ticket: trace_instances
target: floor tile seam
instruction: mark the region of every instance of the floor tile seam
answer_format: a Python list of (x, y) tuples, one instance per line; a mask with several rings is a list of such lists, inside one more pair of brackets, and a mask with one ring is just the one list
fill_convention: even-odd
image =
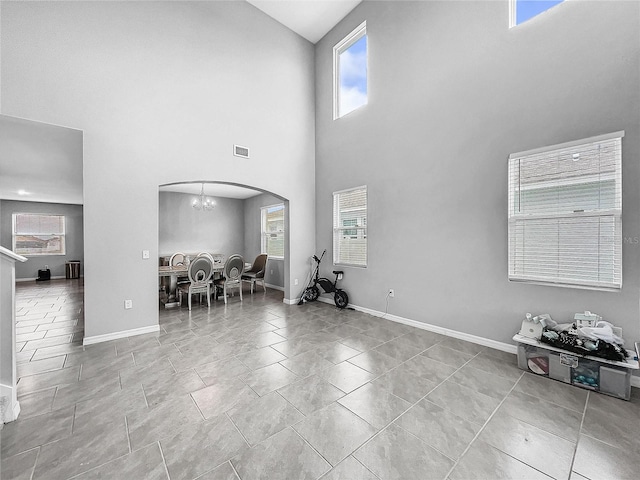
[[(464, 384), (459, 381), (455, 378), (455, 374), (464, 367), (461, 367), (452, 374), (450, 378), (452, 382), (456, 383), (457, 385), (465, 387), (473, 390), (478, 393), (493, 399), (499, 399), (499, 397), (494, 397), (485, 393), (479, 391), (474, 388)], [(471, 366), (467, 367), (473, 369), (500, 379), (504, 379), (505, 378), (486, 372), (484, 372)], [(512, 386), (509, 391), (516, 386), (519, 381), (520, 377), (516, 380), (512, 382), (514, 382)], [(513, 380), (505, 379), (511, 381)], [(548, 403), (553, 403), (552, 401)]]
[[(307, 415), (306, 415), (301, 411), (292, 403), (285, 397), (281, 394), (279, 390), (274, 390), (276, 391), (272, 392), (278, 395), (283, 399), (285, 400), (285, 402), (295, 409), (295, 411), (301, 414), (303, 418), (296, 422), (289, 426), (291, 426), (295, 424), (297, 424), (303, 421), (307, 418)], [(287, 387), (281, 387), (282, 388), (280, 389), (285, 388)]]
[[(28, 450), (20, 451), (18, 452), (13, 455), (10, 456), (12, 457), (30, 451), (36, 448), (40, 449), (41, 451), (42, 447), (44, 447), (57, 443), (72, 437), (72, 434), (70, 434), (57, 439), (37, 445), (27, 449)], [(34, 470), (37, 465), (37, 460), (34, 466)], [(38, 459), (39, 457), (39, 452), (38, 454)], [(6, 457), (9, 458), (11, 457)]]
[[(517, 388), (518, 384), (527, 372), (523, 371), (523, 375), (520, 377), (516, 383), (516, 387), (515, 392), (521, 394), (529, 396), (534, 398), (542, 402), (576, 413), (580, 414), (584, 417), (586, 410), (583, 409), (582, 411), (563, 405), (529, 393)], [(556, 382), (556, 380), (546, 378), (550, 381)], [(571, 386), (574, 388), (581, 388), (579, 387)], [(564, 385), (570, 385), (562, 383)], [(585, 400), (585, 405), (587, 403)], [(590, 393), (592, 392), (588, 391)]]
[[(302, 422), (297, 422), (297, 423), (286, 428), (290, 428), (303, 442), (305, 444), (329, 465), (330, 469), (323, 473), (322, 476), (326, 475), (329, 472), (334, 468), (334, 465), (323, 455), (299, 432), (293, 426)], [(283, 431), (287, 429), (283, 429)]]
[(162, 447), (160, 440), (159, 439), (156, 443), (158, 446), (162, 460), (166, 477), (169, 480), (170, 478), (168, 467)]
[(196, 393), (194, 392), (190, 392), (188, 395), (193, 403), (200, 414), (202, 418), (203, 422), (207, 420), (205, 416), (194, 398), (193, 397), (193, 393)]
[(573, 468), (575, 463), (575, 460), (581, 436), (587, 434), (582, 433), (584, 422), (586, 416), (586, 412), (588, 407), (589, 401), (593, 392), (589, 391), (588, 392), (584, 407), (579, 430), (578, 431), (578, 436), (575, 443), (575, 447), (573, 453), (570, 468), (570, 472), (573, 472)]
[[(223, 415), (228, 419), (242, 438), (249, 449), (252, 449), (253, 447), (246, 437), (242, 432), (238, 426), (233, 420), (229, 414), (228, 412), (234, 407), (231, 407), (222, 414)], [(228, 459), (229, 462), (232, 459)], [(271, 435), (269, 438), (274, 435)], [(260, 443), (262, 442), (257, 442)]]
[(343, 461), (350, 456), (366, 470), (376, 479), (380, 480), (381, 478), (372, 471), (363, 463), (352, 454), (356, 452), (355, 451), (339, 463), (345, 462)]
[[(405, 414), (426, 397), (428, 393), (424, 396), (420, 398), (417, 402), (413, 403), (400, 397), (389, 390), (381, 386), (381, 388), (391, 395), (411, 405), (390, 421), (383, 427), (380, 430), (384, 429), (398, 420), (401, 416)], [(339, 402), (347, 396), (355, 392), (368, 384), (373, 382), (381, 376), (375, 378), (352, 391), (340, 398), (334, 401), (350, 411), (373, 427), (377, 429), (376, 427), (345, 405)], [(437, 387), (433, 387), (429, 393), (435, 389)]]
[[(482, 433), (490, 421), (495, 416), (511, 393), (512, 393), (520, 379), (519, 378), (509, 391), (503, 398), (500, 403), (496, 406), (490, 415), (484, 423), (459, 456), (445, 477), (448, 478), (456, 468), (460, 461), (466, 454)], [(441, 407), (453, 414), (455, 415), (455, 413), (444, 407)], [(523, 371), (520, 378), (524, 375)], [(528, 464), (521, 462), (526, 465)]]
[(38, 447), (37, 446), (38, 451), (36, 453), (36, 458), (34, 462), (33, 461), (33, 465), (31, 468), (31, 475), (29, 475), (29, 480), (32, 480), (36, 473), (36, 465), (38, 465), (38, 461), (40, 458), (40, 453), (42, 450), (42, 448)]
[(125, 414), (124, 413), (125, 428), (127, 439), (128, 448), (129, 452), (127, 453), (131, 454), (132, 452), (131, 441), (129, 428), (127, 415)]
[[(231, 461), (231, 459), (230, 459), (226, 462), (228, 462), (232, 469), (236, 477), (236, 480), (241, 480), (238, 472), (235, 467)], [(218, 468), (217, 466), (216, 468)], [(207, 473), (206, 471), (205, 473)]]

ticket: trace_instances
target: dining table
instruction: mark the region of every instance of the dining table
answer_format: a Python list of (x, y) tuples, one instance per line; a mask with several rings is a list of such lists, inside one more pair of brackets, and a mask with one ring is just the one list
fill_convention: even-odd
[[(166, 277), (170, 278), (169, 288), (164, 306), (166, 308), (172, 308), (176, 307), (180, 304), (177, 300), (177, 287), (178, 277), (183, 276), (183, 277), (188, 275), (188, 265), (179, 265), (173, 266), (165, 265), (161, 265), (158, 270), (159, 278)], [(213, 263), (213, 275), (222, 273), (224, 269), (224, 264), (218, 263)]]

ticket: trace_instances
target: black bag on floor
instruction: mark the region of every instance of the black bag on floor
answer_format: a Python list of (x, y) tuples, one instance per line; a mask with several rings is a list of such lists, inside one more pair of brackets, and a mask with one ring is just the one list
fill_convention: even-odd
[(41, 269), (43, 270), (38, 270), (38, 277), (35, 281), (47, 281), (51, 279), (50, 269)]

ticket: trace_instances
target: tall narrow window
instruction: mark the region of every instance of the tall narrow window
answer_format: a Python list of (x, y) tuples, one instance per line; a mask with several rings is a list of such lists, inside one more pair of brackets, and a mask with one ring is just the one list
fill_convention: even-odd
[(622, 203), (621, 142), (624, 132), (611, 134), (515, 154), (509, 158), (509, 210), (508, 219), (509, 253), (509, 280), (614, 290), (622, 287)]
[(285, 231), (284, 204), (279, 204), (261, 208), (261, 251), (268, 254), (270, 258), (284, 258), (284, 236)]
[(565, 0), (510, 0), (510, 28), (521, 24), (563, 2)]
[(368, 48), (366, 30), (366, 22), (364, 22), (333, 48), (334, 64), (334, 119), (339, 118), (362, 106), (367, 104), (368, 87), (367, 82), (367, 54)]
[(13, 249), (17, 254), (30, 256), (35, 255), (65, 255), (65, 217), (61, 215), (31, 214), (13, 214)]
[(366, 267), (367, 263), (367, 186), (333, 193), (333, 228), (334, 232), (333, 247), (333, 262), (337, 264)]

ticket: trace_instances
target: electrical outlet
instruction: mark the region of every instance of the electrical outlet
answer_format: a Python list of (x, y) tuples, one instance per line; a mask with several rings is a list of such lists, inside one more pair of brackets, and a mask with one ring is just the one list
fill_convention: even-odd
[(49, 268), (48, 264), (47, 266), (46, 264), (44, 267), (45, 270), (48, 270)]
[(393, 298), (395, 295), (394, 289), (389, 289), (388, 294), (389, 297)]
[(296, 278), (294, 281), (294, 285), (298, 285), (299, 283), (299, 279)]
[(124, 303), (124, 308), (127, 309), (131, 309), (132, 307), (132, 300), (125, 300)]
[(142, 258), (144, 259), (148, 259), (150, 258), (150, 254), (149, 250), (143, 250), (142, 253)]

